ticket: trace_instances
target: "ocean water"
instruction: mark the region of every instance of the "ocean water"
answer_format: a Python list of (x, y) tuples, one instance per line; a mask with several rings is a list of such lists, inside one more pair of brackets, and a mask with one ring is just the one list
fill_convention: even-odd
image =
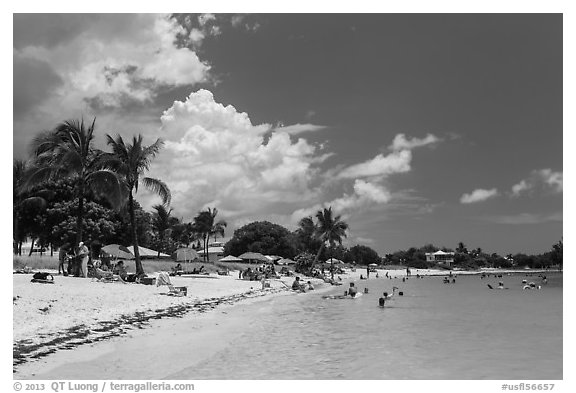
[[(563, 379), (562, 350), (562, 274), (547, 274), (548, 282), (541, 290), (522, 290), (522, 279), (539, 283), (541, 278), (518, 275), (482, 279), (478, 276), (458, 276), (455, 283), (443, 284), (441, 277), (410, 278), (403, 283), (401, 277), (391, 280), (383, 278), (355, 282), (361, 292), (366, 286), (370, 292), (355, 300), (324, 299), (323, 295), (342, 294), (346, 286), (335, 287), (328, 292), (278, 297), (238, 308), (231, 312), (254, 316), (242, 326), (239, 338), (231, 345), (195, 367), (180, 372), (177, 378), (202, 379), (362, 379), (423, 380), (502, 379)], [(378, 307), (378, 299), (384, 291), (391, 293), (394, 285), (405, 295), (395, 297), (382, 308)], [(499, 281), (503, 281), (508, 290), (489, 290), (487, 284), (497, 287)]]

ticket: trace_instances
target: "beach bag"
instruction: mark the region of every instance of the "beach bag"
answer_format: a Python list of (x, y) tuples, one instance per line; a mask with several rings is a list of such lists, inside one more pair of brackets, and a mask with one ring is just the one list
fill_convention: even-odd
[(51, 274), (44, 272), (38, 272), (34, 274), (33, 277), (35, 279), (45, 280), (49, 278), (47, 277), (52, 275)]

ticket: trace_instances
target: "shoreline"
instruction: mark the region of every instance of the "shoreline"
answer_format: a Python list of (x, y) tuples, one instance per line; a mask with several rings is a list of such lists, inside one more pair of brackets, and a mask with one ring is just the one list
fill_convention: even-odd
[(108, 379), (167, 379), (191, 367), (230, 345), (237, 339), (242, 332), (238, 327), (258, 323), (251, 312), (244, 312), (254, 305), (265, 305), (276, 297), (285, 296), (306, 296), (332, 290), (332, 286), (318, 283), (315, 290), (304, 293), (294, 292), (287, 288), (276, 290), (257, 290), (250, 296), (234, 295), (235, 299), (231, 301), (215, 300), (212, 305), (201, 311), (186, 312), (179, 317), (151, 318), (145, 325), (131, 328), (124, 326), (125, 330), (122, 334), (111, 335), (89, 343), (77, 344), (68, 350), (58, 350), (36, 359), (32, 359), (14, 368), (13, 377), (17, 379), (45, 380), (56, 379), (76, 380), (81, 379), (99, 379), (102, 374)]
[[(174, 285), (189, 284), (189, 297), (160, 296), (168, 289), (136, 284), (106, 284), (91, 282), (86, 279), (66, 278), (60, 292), (54, 290), (55, 285), (33, 284), (29, 282), (31, 275), (17, 275), (13, 278), (15, 299), (13, 310), (14, 321), (13, 336), (13, 375), (35, 375), (46, 367), (45, 359), (49, 358), (51, 363), (65, 353), (62, 363), (72, 363), (68, 358), (77, 358), (78, 362), (92, 357), (96, 346), (112, 342), (126, 343), (139, 331), (151, 331), (158, 321), (203, 320), (207, 316), (226, 314), (222, 309), (241, 306), (283, 295), (298, 295), (289, 288), (293, 277), (269, 280), (272, 288), (260, 289), (260, 282), (234, 279), (234, 274), (219, 280), (215, 277), (193, 278), (171, 277)], [(524, 273), (533, 274), (551, 271), (493, 269), (489, 271), (452, 271), (455, 275)], [(374, 272), (368, 280), (385, 279), (386, 272), (393, 278), (406, 277), (406, 271), (378, 269), (379, 279)], [(412, 269), (412, 276), (447, 276), (450, 271), (426, 269)], [(349, 271), (340, 278), (343, 285), (357, 280), (365, 273), (365, 269), (358, 269), (354, 272)], [(316, 288), (315, 293), (329, 290), (334, 287), (318, 279), (307, 278), (300, 275), (304, 281), (310, 280)], [(115, 297), (123, 295), (133, 302), (132, 307), (125, 313), (126, 303), (114, 304)], [(82, 288), (87, 296), (66, 300), (66, 296)], [(16, 293), (26, 293), (36, 298), (24, 307), (19, 308), (26, 299)], [(79, 307), (77, 315), (62, 311), (74, 304)], [(45, 313), (36, 306), (47, 303), (55, 306)], [(227, 321), (220, 320), (220, 325)]]

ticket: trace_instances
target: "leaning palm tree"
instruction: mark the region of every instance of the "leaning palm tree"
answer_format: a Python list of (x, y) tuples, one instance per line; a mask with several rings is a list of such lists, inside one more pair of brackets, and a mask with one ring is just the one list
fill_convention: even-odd
[(170, 191), (166, 184), (160, 180), (148, 177), (142, 177), (146, 171), (148, 171), (152, 160), (158, 153), (163, 145), (163, 143), (159, 138), (151, 146), (144, 146), (142, 135), (134, 136), (131, 144), (126, 144), (120, 134), (115, 139), (107, 134), (107, 142), (113, 152), (107, 156), (107, 161), (123, 179), (125, 185), (128, 191), (128, 205), (132, 231), (132, 236), (137, 275), (144, 275), (143, 267), (140, 259), (138, 241), (136, 222), (134, 210), (134, 195), (138, 190), (140, 179), (145, 187), (160, 196), (164, 205), (169, 205), (171, 197)]
[(54, 130), (42, 132), (32, 141), (31, 146), (33, 161), (32, 165), (26, 172), (25, 179), (21, 189), (25, 191), (46, 181), (62, 178), (71, 178), (75, 186), (75, 193), (78, 200), (78, 207), (76, 219), (76, 243), (80, 242), (82, 238), (84, 207), (84, 199), (90, 189), (94, 194), (106, 199), (115, 208), (120, 208), (125, 198), (125, 193), (117, 174), (104, 163), (103, 158), (105, 153), (93, 147), (95, 123), (95, 118), (89, 126), (82, 120), (69, 120), (58, 125)]
[[(322, 241), (321, 246), (314, 260), (313, 266), (316, 264), (327, 242), (329, 244), (331, 249), (335, 246), (335, 243), (342, 244), (342, 238), (347, 236), (346, 232), (348, 228), (348, 224), (340, 220), (341, 216), (333, 217), (332, 208), (330, 207), (318, 211), (316, 215), (317, 221), (316, 225), (318, 238)], [(332, 279), (333, 277), (333, 269), (331, 269), (332, 273)]]

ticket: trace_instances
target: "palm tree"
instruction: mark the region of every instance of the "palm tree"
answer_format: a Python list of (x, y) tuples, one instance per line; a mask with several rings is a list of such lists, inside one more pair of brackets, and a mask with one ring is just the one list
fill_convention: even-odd
[(213, 223), (213, 218), (212, 213), (209, 208), (208, 210), (199, 212), (194, 219), (193, 224), (194, 233), (195, 232), (202, 238), (204, 253), (204, 260), (207, 261), (208, 256), (207, 249), (207, 245), (209, 236), (212, 229)]
[(96, 195), (104, 197), (116, 210), (122, 206), (125, 196), (124, 190), (116, 173), (102, 161), (105, 153), (93, 147), (95, 123), (95, 118), (90, 125), (86, 125), (83, 120), (68, 120), (58, 125), (54, 130), (40, 133), (30, 144), (34, 159), (32, 167), (26, 171), (25, 181), (22, 186), (22, 190), (27, 190), (38, 184), (51, 180), (66, 177), (72, 179), (75, 185), (75, 192), (78, 199), (78, 209), (76, 219), (76, 243), (78, 244), (82, 239), (84, 200), (88, 191), (91, 190)]
[[(159, 240), (160, 248), (164, 248), (165, 244), (164, 243), (166, 235), (174, 224), (175, 218), (171, 216), (172, 209), (167, 209), (164, 205), (158, 204), (153, 206), (153, 209), (156, 211), (152, 219), (152, 224), (153, 228), (157, 231)], [(160, 252), (165, 250), (158, 249), (158, 257), (160, 256)]]
[[(322, 242), (319, 250), (314, 260), (313, 266), (316, 264), (327, 242), (329, 243), (331, 249), (334, 247), (335, 243), (342, 244), (342, 238), (347, 236), (346, 232), (348, 228), (348, 224), (340, 220), (341, 216), (333, 217), (332, 209), (330, 207), (318, 211), (316, 215), (317, 221), (316, 227), (317, 229), (317, 236)], [(332, 270), (332, 279), (333, 277), (333, 268)]]
[[(42, 190), (35, 192), (33, 196), (28, 196), (22, 191), (22, 187), (25, 181), (25, 176), (29, 165), (26, 161), (19, 159), (15, 159), (13, 162), (13, 228), (14, 254), (21, 255), (23, 236), (21, 236), (19, 224), (21, 210), (25, 208), (45, 209), (47, 205), (47, 201), (54, 193), (47, 190)], [(35, 239), (32, 238), (32, 246), (30, 249), (30, 256), (32, 253)]]
[(312, 253), (315, 253), (317, 247), (320, 247), (321, 242), (317, 238), (317, 228), (311, 216), (303, 217), (299, 222), (299, 227), (296, 232), (298, 238), (304, 251)]
[(194, 219), (194, 231), (202, 235), (204, 248), (204, 258), (207, 263), (209, 259), (208, 250), (208, 244), (211, 234), (216, 238), (217, 233), (224, 237), (224, 229), (227, 225), (225, 220), (216, 221), (216, 217), (219, 211), (215, 208), (207, 208), (207, 210), (199, 212), (199, 213)]
[(132, 235), (137, 275), (143, 275), (144, 272), (139, 253), (136, 223), (134, 209), (134, 195), (138, 190), (140, 179), (145, 187), (160, 196), (164, 205), (169, 205), (171, 197), (170, 191), (166, 184), (160, 180), (148, 177), (142, 177), (144, 173), (148, 170), (152, 160), (158, 153), (164, 143), (159, 138), (151, 146), (144, 146), (142, 135), (134, 136), (131, 144), (126, 144), (120, 134), (115, 139), (107, 134), (107, 144), (111, 146), (112, 152), (107, 158), (109, 163), (122, 177), (125, 185), (128, 191), (128, 205), (132, 230)]
[(212, 211), (213, 219), (213, 224), (211, 229), (210, 234), (214, 236), (214, 241), (218, 240), (217, 239), (217, 235), (219, 235), (223, 238), (225, 235), (225, 229), (227, 226), (227, 222), (223, 220), (220, 220), (216, 222), (214, 222), (217, 214), (217, 210), (215, 207)]

